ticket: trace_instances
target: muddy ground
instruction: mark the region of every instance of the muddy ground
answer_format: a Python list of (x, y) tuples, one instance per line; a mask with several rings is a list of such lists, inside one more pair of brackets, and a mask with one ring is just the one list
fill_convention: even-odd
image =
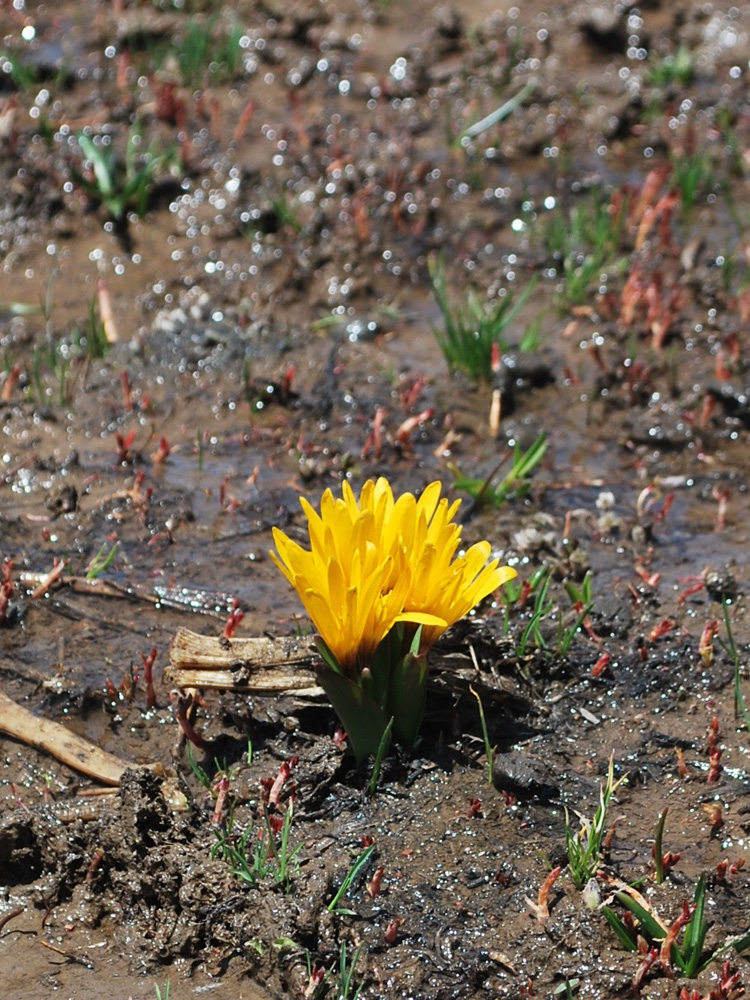
[[(643, 5), (382, 1), (60, 3), (0, 2), (0, 555), (4, 561), (0, 670), (2, 693), (132, 763), (159, 763), (179, 782), (188, 808), (173, 810), (158, 777), (135, 768), (109, 793), (45, 753), (0, 738), (0, 982), (8, 1000), (45, 996), (122, 998), (181, 997), (509, 997), (737, 997), (750, 967), (731, 947), (688, 981), (653, 953), (629, 953), (596, 907), (617, 880), (636, 885), (670, 926), (706, 873), (707, 957), (748, 928), (748, 734), (735, 706), (735, 674), (745, 692), (747, 551), (750, 102), (750, 13), (729, 5), (651, 0)], [(549, 446), (539, 467), (502, 505), (464, 503), (465, 541), (486, 537), (527, 583), (549, 569), (548, 606), (538, 633), (528, 633), (535, 593), (507, 609), (491, 600), (438, 649), (422, 739), (387, 759), (377, 791), (337, 736), (334, 714), (315, 692), (267, 696), (205, 691), (193, 722), (204, 743), (191, 766), (164, 668), (178, 627), (219, 636), (234, 605), (245, 612), (236, 636), (305, 634), (298, 601), (268, 558), (272, 525), (304, 537), (298, 498), (379, 475), (415, 492), (437, 477), (453, 496), (456, 471), (483, 480), (514, 447), (528, 448), (544, 431)], [(442, 253), (452, 303), (472, 289), (483, 309), (537, 281), (485, 378), (450, 371), (433, 332), (443, 326), (427, 274)], [(565, 808), (574, 829), (595, 811), (611, 754), (619, 786), (606, 824), (616, 820), (596, 887), (579, 892), (565, 863)], [(253, 853), (263, 830), (260, 788), (293, 761), (276, 815), (294, 799), (287, 870), (237, 877), (229, 848)], [(150, 156), (140, 207), (120, 165), (97, 177), (81, 134), (123, 164), (130, 144), (132, 180)], [(590, 569), (593, 607), (565, 651), (564, 632), (578, 622), (565, 582), (579, 586)], [(657, 885), (651, 846), (665, 805), (664, 850), (681, 856)], [(497, 757), (492, 784), (471, 684), (481, 695)], [(156, 706), (148, 708), (142, 661), (155, 649)], [(345, 874), (374, 845), (344, 898), (330, 907)], [(112, 562), (87, 586), (93, 558), (117, 544)], [(597, 258), (594, 217), (613, 228)], [(538, 891), (560, 865), (544, 911)], [(355, 969), (348, 988), (339, 971), (342, 952)], [(471, 128), (510, 100), (499, 121)], [(714, 647), (700, 637), (716, 621)]]

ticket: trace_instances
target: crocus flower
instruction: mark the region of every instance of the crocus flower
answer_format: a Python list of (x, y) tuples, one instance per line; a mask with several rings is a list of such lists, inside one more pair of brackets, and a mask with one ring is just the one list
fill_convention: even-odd
[(320, 516), (303, 497), (301, 503), (307, 518), (311, 550), (306, 550), (274, 527), (273, 534), (278, 554), (271, 552), (271, 556), (298, 593), (319, 634), (344, 673), (351, 674), (369, 665), (377, 648), (396, 622), (405, 619), (434, 627), (445, 627), (443, 620), (420, 609), (411, 614), (402, 615), (408, 595), (410, 576), (406, 549), (398, 532), (392, 493), (386, 480), (380, 479), (377, 484), (366, 482), (358, 504), (348, 483), (344, 483), (344, 499), (335, 499), (329, 489), (322, 496)]
[(297, 591), (318, 632), (326, 666), (319, 670), (319, 678), (348, 730), (358, 758), (374, 751), (390, 719), (396, 732), (410, 740), (416, 735), (422, 712), (427, 677), (426, 654), (443, 631), (517, 573), (490, 556), (490, 543), (481, 541), (456, 558), (462, 530), (453, 520), (461, 502), (441, 498), (441, 483), (431, 483), (418, 498), (407, 492), (396, 499), (386, 478), (365, 482), (358, 500), (347, 481), (338, 500), (329, 489), (322, 496), (319, 514), (305, 498), (300, 500), (308, 523), (309, 551), (275, 528), (273, 533), (276, 550), (271, 557)]

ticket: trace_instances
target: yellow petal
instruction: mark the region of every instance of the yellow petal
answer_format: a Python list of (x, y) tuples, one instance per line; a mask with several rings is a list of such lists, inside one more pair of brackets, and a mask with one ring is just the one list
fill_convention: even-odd
[(394, 624), (400, 622), (409, 622), (423, 625), (424, 626), (435, 626), (444, 629), (447, 627), (447, 622), (442, 618), (438, 616), (421, 612), (406, 612), (397, 616), (394, 620)]

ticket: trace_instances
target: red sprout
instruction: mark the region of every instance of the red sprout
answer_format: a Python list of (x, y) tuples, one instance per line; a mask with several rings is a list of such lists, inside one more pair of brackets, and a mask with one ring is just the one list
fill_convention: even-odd
[(392, 918), (387, 924), (383, 935), (385, 943), (390, 946), (394, 944), (397, 938), (399, 929), (404, 922), (404, 918)]
[(3, 402), (7, 402), (10, 400), (14, 387), (18, 380), (22, 371), (21, 363), (16, 363), (9, 373), (0, 393), (0, 400)]
[(375, 898), (380, 894), (382, 880), (385, 870), (383, 866), (379, 866), (374, 872), (372, 877), (366, 886), (366, 890), (371, 899)]
[(165, 463), (172, 449), (172, 447), (166, 438), (162, 436), (160, 439), (158, 447), (151, 455), (152, 462), (155, 464), (161, 464)]
[(105, 851), (100, 848), (95, 850), (88, 868), (84, 881), (88, 883), (92, 882), (94, 877), (95, 873), (101, 864), (105, 856)]
[(591, 673), (592, 677), (599, 677), (604, 671), (610, 662), (611, 660), (611, 656), (608, 652), (604, 652), (600, 656), (592, 668)]
[(643, 959), (633, 979), (632, 984), (634, 992), (638, 993), (652, 967), (657, 962), (660, 953), (658, 947), (650, 947), (643, 955)]
[(156, 704), (156, 698), (153, 680), (153, 667), (157, 654), (157, 650), (154, 646), (148, 655), (141, 653), (139, 654), (144, 668), (144, 680), (146, 692), (146, 701), (148, 710), (154, 708)]
[(205, 752), (209, 750), (211, 746), (210, 742), (200, 735), (195, 729), (188, 716), (188, 712), (194, 702), (193, 696), (189, 694), (185, 696), (178, 695), (176, 701), (176, 714), (178, 723), (186, 738), (195, 746), (199, 749)]
[(270, 805), (278, 806), (280, 802), (280, 798), (283, 787), (290, 777), (293, 769), (298, 762), (299, 758), (296, 754), (288, 761), (283, 761), (280, 766), (278, 774), (276, 778), (271, 785), (269, 790), (267, 803)]
[(482, 804), (480, 799), (476, 798), (470, 798), (467, 813), (467, 818), (474, 818), (482, 815)]
[(537, 901), (535, 902), (527, 897), (526, 901), (537, 920), (540, 924), (544, 924), (549, 915), (549, 911), (548, 902), (550, 893), (554, 884), (562, 870), (562, 866), (557, 866), (549, 872), (538, 892)]
[(244, 617), (244, 611), (240, 609), (238, 600), (234, 598), (232, 609), (224, 626), (223, 635), (224, 639), (231, 639), (234, 635), (238, 626)]
[(11, 575), (14, 562), (10, 559), (5, 559), (0, 568), (0, 626), (6, 623), (9, 604), (11, 598), (14, 592), (14, 586)]
[(387, 411), (384, 407), (378, 407), (372, 423), (371, 430), (364, 444), (360, 457), (365, 460), (371, 452), (375, 459), (379, 459), (382, 455), (383, 441), (383, 426)]
[(718, 781), (721, 773), (722, 767), (721, 763), (722, 751), (720, 747), (716, 746), (709, 747), (709, 769), (707, 777), (707, 783), (714, 783)]
[(717, 501), (717, 511), (715, 527), (716, 532), (723, 531), (726, 524), (726, 516), (728, 504), (731, 493), (729, 487), (720, 488), (714, 484), (712, 491), (712, 498)]
[(319, 967), (313, 964), (310, 970), (308, 981), (302, 993), (303, 1000), (311, 1000), (317, 995), (318, 990), (326, 976), (326, 970), (323, 966)]
[(125, 464), (132, 462), (133, 457), (130, 450), (135, 440), (136, 431), (132, 428), (124, 438), (118, 431), (114, 433), (115, 438), (118, 462)]
[(704, 803), (702, 807), (707, 816), (711, 826), (711, 837), (715, 836), (723, 825), (723, 814), (721, 804), (717, 802)]
[(134, 407), (132, 397), (132, 393), (128, 371), (124, 369), (121, 374), (121, 381), (123, 393), (124, 405), (127, 411), (133, 411)]
[(666, 618), (652, 627), (648, 635), (648, 641), (654, 641), (666, 634), (676, 627), (676, 623), (674, 619)]
[(713, 662), (714, 654), (714, 642), (719, 630), (718, 622), (715, 620), (711, 620), (704, 626), (699, 643), (698, 650), (701, 659), (705, 666), (709, 666)]
[(215, 796), (215, 802), (211, 820), (211, 824), (218, 827), (222, 825), (230, 784), (229, 775), (224, 771), (220, 771), (216, 776), (212, 785), (212, 792)]

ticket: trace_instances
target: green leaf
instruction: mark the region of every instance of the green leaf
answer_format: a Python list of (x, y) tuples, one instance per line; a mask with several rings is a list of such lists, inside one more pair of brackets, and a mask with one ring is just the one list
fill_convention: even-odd
[(652, 914), (641, 906), (634, 898), (624, 891), (618, 891), (614, 894), (618, 901), (638, 919), (642, 925), (648, 937), (656, 941), (663, 941), (666, 936), (666, 930)]
[(682, 947), (680, 951), (685, 963), (685, 975), (692, 979), (702, 968), (701, 959), (702, 959), (708, 925), (704, 915), (705, 911), (705, 899), (706, 877), (703, 873), (697, 883), (694, 895), (694, 901), (695, 909), (692, 917), (685, 929)]
[(316, 634), (313, 638), (314, 642), (319, 654), (331, 670), (338, 673), (342, 673), (341, 667), (331, 651), (321, 636)]
[(632, 938), (621, 918), (611, 910), (608, 906), (603, 906), (602, 911), (604, 915), (623, 947), (634, 954), (637, 950), (637, 944)]
[(393, 718), (395, 732), (408, 743), (412, 743), (417, 735), (421, 724), (426, 698), (429, 667), (427, 661), (427, 654), (415, 655), (411, 652), (393, 666), (388, 696), (387, 711)]
[(316, 671), (317, 680), (323, 688), (345, 729), (351, 746), (358, 762), (377, 754), (390, 718), (365, 690), (351, 679), (321, 664)]
[(112, 196), (114, 192), (114, 188), (108, 159), (87, 135), (81, 134), (77, 137), (79, 145), (87, 159), (91, 161), (100, 194), (103, 200)]

